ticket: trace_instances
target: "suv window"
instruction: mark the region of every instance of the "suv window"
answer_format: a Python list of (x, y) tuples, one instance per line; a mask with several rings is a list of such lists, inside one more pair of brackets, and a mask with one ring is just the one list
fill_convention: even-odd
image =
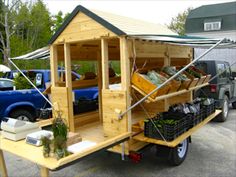
[(218, 78), (219, 76), (219, 78), (223, 78), (227, 77), (226, 73), (226, 69), (225, 64), (221, 63), (218, 63), (216, 69), (217, 67), (217, 74), (219, 74)]

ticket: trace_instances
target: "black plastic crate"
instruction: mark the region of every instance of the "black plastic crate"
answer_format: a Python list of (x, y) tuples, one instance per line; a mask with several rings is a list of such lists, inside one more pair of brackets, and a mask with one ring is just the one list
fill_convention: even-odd
[(215, 104), (213, 103), (209, 105), (202, 105), (202, 108), (204, 112), (204, 120), (206, 118), (215, 112)]
[[(161, 135), (160, 134), (161, 133), (163, 136), (167, 141), (171, 141), (173, 140), (182, 134), (187, 130), (188, 124), (188, 120), (186, 117), (182, 117), (184, 118), (177, 120), (176, 119), (177, 123), (172, 125), (164, 124), (161, 127), (158, 123), (158, 118), (154, 118), (145, 120), (144, 129), (144, 134), (146, 137), (158, 139), (163, 139)], [(161, 132), (159, 133), (158, 131), (159, 130)], [(159, 129), (157, 130), (157, 127)], [(161, 117), (160, 119), (162, 119)]]
[(189, 114), (189, 128), (191, 128), (200, 123), (204, 118), (205, 114), (204, 110), (201, 109), (197, 114)]

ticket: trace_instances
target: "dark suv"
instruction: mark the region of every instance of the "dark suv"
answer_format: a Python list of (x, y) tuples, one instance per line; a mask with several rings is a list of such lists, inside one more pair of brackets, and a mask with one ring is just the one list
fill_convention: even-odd
[(222, 113), (217, 117), (216, 116), (216, 120), (224, 122), (227, 118), (229, 110), (229, 104), (232, 103), (232, 107), (236, 110), (236, 84), (235, 75), (236, 73), (231, 71), (231, 68), (228, 62), (215, 60), (201, 60), (195, 64), (196, 67), (200, 69), (209, 74), (211, 74), (212, 78), (217, 75), (210, 83), (209, 86), (203, 87), (205, 88), (200, 89), (196, 92), (196, 96), (209, 97), (214, 98), (216, 101), (216, 108), (221, 109), (222, 109)]

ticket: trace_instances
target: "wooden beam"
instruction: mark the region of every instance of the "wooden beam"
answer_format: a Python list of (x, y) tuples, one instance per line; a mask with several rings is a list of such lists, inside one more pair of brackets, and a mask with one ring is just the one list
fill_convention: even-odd
[(52, 86), (56, 86), (56, 84), (58, 81), (58, 52), (57, 48), (59, 48), (55, 45), (51, 45), (50, 48), (50, 60), (51, 76), (51, 82)]
[(108, 43), (107, 39), (103, 38), (101, 40), (101, 53), (102, 59), (101, 57), (102, 61), (102, 84), (103, 82), (102, 87), (104, 89), (108, 89), (109, 87), (109, 82), (108, 67), (109, 67), (108, 64)]
[(3, 153), (2, 149), (1, 151), (0, 149), (0, 168), (1, 176), (4, 177), (8, 177), (7, 172), (7, 171), (4, 158)]
[(127, 39), (125, 37), (121, 37), (120, 40), (120, 60), (121, 74), (122, 78), (121, 76), (121, 86), (122, 90), (129, 90), (130, 86), (130, 63), (128, 51)]
[(70, 44), (66, 43), (64, 44), (65, 66), (66, 83), (66, 87), (68, 88), (68, 119), (69, 127), (70, 131), (75, 132), (74, 120), (73, 115), (73, 107), (72, 90), (72, 86), (71, 69), (71, 63), (70, 48)]
[[(128, 42), (126, 38), (125, 37), (121, 37), (120, 40), (120, 58), (121, 76), (121, 89), (126, 91), (126, 109), (131, 106), (131, 91), (130, 93), (131, 88), (130, 79), (131, 75), (130, 68), (130, 59), (129, 52), (131, 49), (131, 44), (130, 42), (128, 46)], [(131, 116), (131, 111), (127, 113), (127, 122), (128, 132), (131, 132), (132, 125)]]

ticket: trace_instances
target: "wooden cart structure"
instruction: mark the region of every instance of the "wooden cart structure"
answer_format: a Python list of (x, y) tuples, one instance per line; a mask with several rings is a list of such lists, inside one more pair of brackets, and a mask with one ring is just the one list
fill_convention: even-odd
[[(138, 151), (150, 143), (153, 143), (171, 147), (175, 147), (195, 131), (215, 117), (221, 111), (217, 111), (202, 122), (171, 142), (167, 142), (163, 140), (157, 140), (145, 137), (142, 132), (140, 126), (147, 115), (143, 110), (143, 106), (150, 117), (160, 112), (167, 111), (169, 107), (174, 104), (188, 102), (192, 100), (192, 91), (206, 85), (208, 83), (197, 85), (197, 86), (163, 95), (155, 98), (148, 97), (147, 100), (121, 117), (118, 116), (127, 110), (132, 104), (136, 102), (146, 94), (131, 84), (134, 67), (139, 68), (143, 67), (147, 68), (169, 66), (182, 66), (187, 64), (192, 61), (193, 55), (193, 50), (191, 47), (158, 40), (149, 39), (150, 36), (161, 35), (158, 37), (166, 37), (162, 35), (174, 35), (174, 33), (164, 27), (140, 21), (134, 21), (130, 19), (97, 11), (91, 11), (79, 5), (62, 26), (50, 40), (51, 90), (51, 98), (54, 108), (61, 111), (63, 116), (68, 122), (70, 131), (79, 133), (82, 137), (82, 141), (87, 140), (94, 141), (96, 145), (80, 152), (71, 155), (58, 161), (50, 159), (43, 159), (43, 156), (36, 156), (41, 160), (28, 159), (42, 166), (42, 175), (48, 175), (48, 169), (55, 169), (68, 163), (102, 149), (107, 148), (111, 151), (127, 155), (132, 151)], [(91, 112), (73, 115), (73, 89), (88, 87), (98, 85), (99, 93), (99, 110)], [(90, 80), (77, 80), (73, 81), (71, 75), (71, 61), (92, 61), (96, 62), (97, 74), (97, 78)], [(121, 73), (119, 77), (109, 77), (109, 61), (120, 61), (120, 69)], [(61, 81), (58, 77), (58, 66), (59, 62), (64, 62), (65, 70), (65, 81)], [(114, 83), (120, 83), (115, 89), (110, 85)], [(2, 146), (1, 149), (6, 151), (7, 147)], [(19, 153), (18, 155), (25, 158), (25, 156)], [(11, 148), (9, 151), (14, 152)]]

